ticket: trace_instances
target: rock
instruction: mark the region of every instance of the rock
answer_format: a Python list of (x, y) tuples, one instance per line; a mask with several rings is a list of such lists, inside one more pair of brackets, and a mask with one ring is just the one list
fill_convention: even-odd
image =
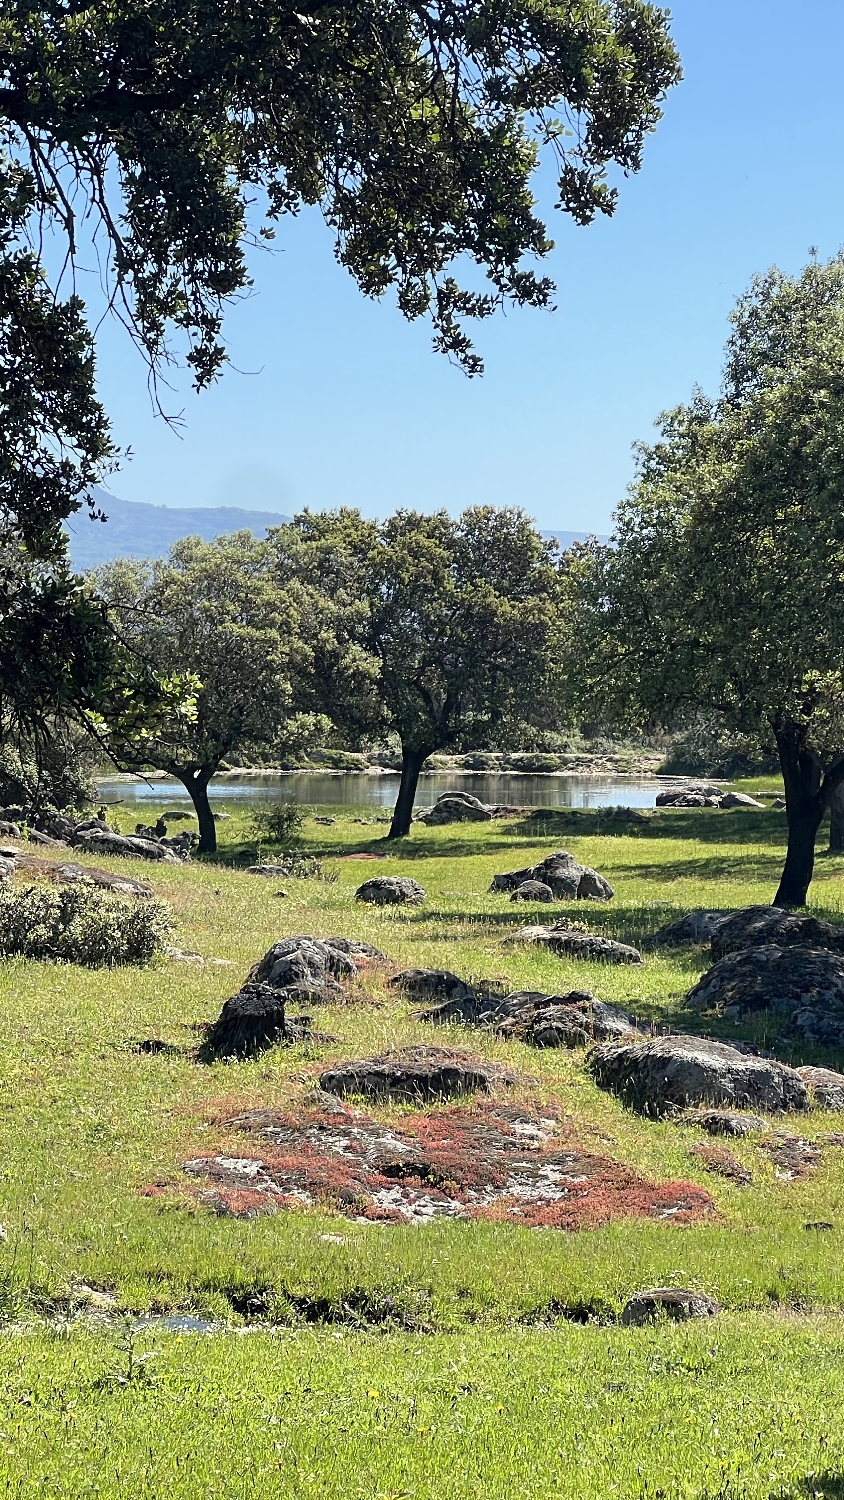
[(99, 856), (110, 855), (145, 858), (173, 864), (180, 863), (179, 857), (176, 853), (159, 842), (144, 839), (134, 836), (123, 836), (97, 826), (74, 830), (73, 843)]
[(718, 787), (707, 784), (689, 784), (684, 786), (665, 789), (656, 796), (655, 803), (656, 807), (671, 807), (720, 806), (724, 793)]
[(388, 987), (398, 989), (413, 1000), (457, 1000), (465, 998), (475, 998), (475, 990), (450, 971), (426, 969), (408, 969), (399, 972), (388, 980)]
[(53, 837), (34, 828), (30, 828), (27, 835), (28, 841), (38, 846), (50, 847), (54, 848), (63, 849), (67, 848), (67, 844), (62, 840)]
[(605, 1043), (593, 1049), (587, 1064), (598, 1086), (616, 1094), (633, 1110), (657, 1118), (698, 1105), (727, 1105), (743, 1109), (759, 1109), (769, 1114), (808, 1109), (807, 1087), (796, 1071), (772, 1059), (759, 1058), (714, 1040), (679, 1034), (631, 1043)]
[(521, 883), (512, 893), (510, 897), (511, 902), (520, 901), (530, 901), (551, 904), (555, 899), (554, 893), (550, 886), (539, 880), (530, 879)]
[(311, 1035), (315, 1040), (334, 1040), (309, 1031), (309, 1018), (302, 1016), (287, 1018), (284, 993), (268, 985), (247, 982), (238, 993), (226, 1001), (216, 1022), (209, 1028), (200, 1053), (202, 1060), (255, 1057), (273, 1046), (300, 1041)]
[(114, 874), (109, 871), (72, 862), (68, 862), (55, 866), (53, 873), (58, 882), (72, 884), (82, 880), (86, 880), (103, 889), (111, 890), (120, 895), (130, 895), (143, 899), (152, 897), (154, 893), (152, 886), (147, 883), (128, 876)]
[(0, 857), (0, 882), (4, 882), (10, 879), (14, 875), (16, 868), (16, 859), (8, 854), (2, 854)]
[(332, 936), (320, 940), (333, 950), (352, 958), (355, 964), (359, 968), (369, 963), (386, 964), (390, 962), (386, 954), (376, 947), (364, 941), (351, 939), (343, 937)]
[(164, 838), (167, 834), (167, 825), (163, 818), (159, 818), (155, 825), (144, 825), (141, 823), (136, 824), (135, 831), (136, 835), (146, 839), (159, 840)]
[(815, 1108), (833, 1111), (844, 1111), (844, 1075), (835, 1071), (821, 1067), (805, 1066), (796, 1070), (808, 1088), (811, 1100)]
[(570, 929), (563, 921), (551, 927), (539, 926), (525, 926), (504, 940), (509, 944), (523, 942), (545, 946), (552, 952), (571, 958), (620, 964), (643, 962), (641, 953), (632, 946), (594, 934), (586, 934)]
[(282, 864), (257, 864), (248, 866), (246, 872), (250, 874), (272, 879), (281, 878), (289, 873)]
[(386, 956), (378, 949), (367, 943), (341, 937), (318, 939), (308, 936), (296, 936), (278, 940), (252, 968), (247, 977), (247, 984), (265, 985), (285, 994), (288, 1004), (326, 1004), (345, 1000), (345, 995), (338, 981), (351, 978), (374, 962), (387, 963)]
[(488, 1093), (497, 1085), (514, 1085), (517, 1081), (516, 1076), (503, 1067), (463, 1051), (432, 1047), (408, 1047), (394, 1050), (379, 1056), (340, 1063), (322, 1073), (319, 1080), (320, 1087), (327, 1092), (341, 1096), (358, 1094), (377, 1099), (389, 1099), (403, 1102), (422, 1103), (449, 1098), (477, 1091)]
[(650, 945), (656, 947), (676, 947), (688, 944), (701, 944), (710, 940), (716, 928), (725, 918), (725, 913), (711, 910), (696, 910), (664, 924), (649, 941)]
[(162, 836), (158, 841), (163, 847), (171, 849), (184, 861), (190, 861), (192, 847), (199, 842), (198, 835), (191, 831), (185, 830), (176, 835)]
[(424, 903), (426, 896), (424, 888), (412, 878), (395, 876), (374, 877), (364, 883), (355, 891), (355, 900), (376, 905), (396, 904), (401, 905), (418, 905)]
[(774, 1164), (776, 1178), (789, 1181), (804, 1178), (809, 1175), (820, 1160), (822, 1152), (819, 1144), (791, 1134), (779, 1133), (761, 1143), (761, 1149)]
[(512, 892), (528, 881), (539, 882), (549, 887), (557, 900), (570, 900), (574, 899), (608, 901), (612, 899), (614, 894), (612, 887), (598, 872), (579, 863), (567, 851), (561, 850), (552, 854), (535, 866), (496, 875), (489, 888), (491, 892)]
[(731, 952), (772, 944), (781, 948), (799, 945), (844, 953), (844, 928), (835, 926), (811, 915), (794, 913), (772, 906), (750, 906), (728, 915), (712, 934), (711, 947), (713, 958), (718, 959)]
[(676, 1321), (705, 1318), (717, 1315), (722, 1311), (722, 1305), (701, 1291), (671, 1287), (644, 1290), (633, 1295), (622, 1310), (621, 1320), (622, 1326), (640, 1326), (661, 1318), (666, 1318)]
[(688, 1154), (702, 1162), (705, 1170), (743, 1185), (750, 1185), (753, 1181), (753, 1173), (727, 1149), (720, 1146), (705, 1143), (694, 1146)]
[(844, 1041), (844, 954), (813, 947), (780, 947), (769, 944), (729, 954), (716, 962), (688, 993), (688, 1003), (697, 1010), (720, 1010), (736, 1018), (766, 1010), (778, 1018), (785, 1027), (806, 1040), (822, 1046), (834, 1046)]
[(741, 807), (764, 808), (764, 804), (748, 794), (739, 792), (730, 791), (721, 798), (720, 806), (725, 809)]
[(539, 1047), (581, 1047), (612, 1038), (637, 1035), (634, 1021), (618, 1008), (597, 1000), (588, 992), (573, 991), (557, 997), (528, 991), (503, 996), (473, 992), (453, 995), (442, 1005), (421, 1014), (418, 1019), (436, 1024), (460, 1024), (491, 1029), (501, 1035)]
[(698, 1126), (711, 1135), (742, 1137), (768, 1129), (766, 1122), (758, 1116), (719, 1109), (710, 1109), (686, 1113), (678, 1122), (683, 1125)]
[(787, 805), (785, 797), (781, 796), (775, 798), (772, 805), (775, 810), (785, 810)]
[(21, 839), (21, 830), (19, 826), (13, 822), (7, 821), (0, 821), (0, 837), (16, 839)]
[(432, 826), (437, 826), (450, 823), (469, 821), (476, 822), (492, 820), (493, 814), (492, 809), (477, 798), (469, 794), (460, 792), (450, 792), (442, 795), (430, 810), (420, 815), (420, 820)]
[(336, 819), (332, 817), (316, 817), (314, 820), (315, 824), (326, 826), (334, 826)]

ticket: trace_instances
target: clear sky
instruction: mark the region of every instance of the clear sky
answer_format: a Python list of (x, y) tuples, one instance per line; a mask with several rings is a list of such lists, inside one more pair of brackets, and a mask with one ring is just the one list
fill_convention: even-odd
[(134, 454), (107, 486), (123, 498), (169, 505), (232, 505), (283, 512), (348, 503), (379, 516), (401, 505), (457, 511), (470, 502), (521, 503), (543, 527), (604, 531), (632, 473), (631, 444), (650, 435), (659, 410), (688, 398), (694, 384), (716, 388), (730, 307), (754, 274), (775, 263), (792, 272), (800, 268), (813, 244), (825, 258), (844, 242), (844, 3), (831, 0), (680, 0), (671, 8), (686, 79), (671, 95), (638, 177), (621, 183), (621, 200), (614, 218), (581, 230), (551, 210), (553, 183), (539, 184), (557, 246), (549, 265), (559, 287), (557, 312), (519, 311), (476, 326), (487, 374), (471, 381), (431, 351), (428, 327), (406, 324), (389, 301), (368, 303), (333, 259), (331, 237), (315, 214), (282, 225), (275, 253), (255, 256), (255, 295), (231, 310), (225, 330), (233, 364), (215, 389), (196, 398), (185, 381), (168, 397), (170, 410), (183, 410), (185, 426), (177, 437), (151, 411), (144, 370), (122, 330), (106, 326), (99, 335), (99, 381), (119, 442)]

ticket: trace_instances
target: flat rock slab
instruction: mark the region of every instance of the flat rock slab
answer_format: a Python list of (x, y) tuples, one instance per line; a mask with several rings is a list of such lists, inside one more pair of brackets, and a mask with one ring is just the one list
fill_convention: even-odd
[(432, 1047), (407, 1047), (393, 1050), (379, 1056), (340, 1063), (322, 1073), (319, 1082), (322, 1090), (342, 1096), (353, 1094), (376, 1099), (419, 1103), (446, 1099), (474, 1092), (490, 1093), (496, 1087), (511, 1086), (519, 1081), (517, 1075), (504, 1067), (461, 1050)]
[(700, 1161), (706, 1171), (742, 1185), (750, 1185), (753, 1181), (753, 1173), (725, 1147), (707, 1143), (703, 1143), (691, 1148), (690, 1155)]
[(769, 944), (729, 954), (716, 962), (689, 991), (688, 1002), (693, 1008), (704, 1011), (718, 1010), (737, 1018), (760, 1011), (768, 1011), (793, 1033), (818, 1045), (833, 1046), (844, 1042), (844, 954), (818, 948)]
[(649, 940), (650, 945), (656, 947), (678, 947), (710, 942), (718, 925), (724, 921), (727, 914), (721, 911), (707, 910), (696, 910), (665, 923)]
[(821, 1067), (805, 1066), (796, 1070), (806, 1085), (815, 1108), (833, 1111), (844, 1111), (844, 1075), (835, 1071)]
[(501, 1035), (520, 1040), (538, 1047), (576, 1047), (592, 1045), (597, 1041), (636, 1035), (637, 1031), (632, 1019), (619, 1009), (595, 999), (589, 992), (573, 991), (564, 995), (550, 996), (540, 992), (517, 992), (505, 995), (472, 991), (467, 994), (454, 996), (443, 1004), (420, 1014), (419, 1019), (435, 1024), (459, 1024), (490, 1029)]
[(147, 882), (122, 873), (118, 874), (96, 866), (84, 865), (71, 860), (57, 863), (52, 860), (27, 853), (20, 853), (17, 862), (21, 869), (44, 875), (59, 884), (74, 884), (85, 880), (102, 889), (111, 890), (117, 894), (147, 899), (154, 895), (153, 887)]
[(794, 1180), (807, 1177), (821, 1159), (822, 1147), (817, 1143), (797, 1136), (784, 1133), (779, 1133), (761, 1143), (761, 1150), (767, 1155), (774, 1165), (776, 1176), (782, 1180)]
[(766, 1121), (759, 1116), (718, 1109), (710, 1109), (690, 1112), (681, 1117), (679, 1124), (699, 1127), (711, 1135), (718, 1136), (745, 1137), (768, 1129)]
[(625, 1326), (638, 1326), (662, 1319), (677, 1321), (713, 1317), (722, 1311), (722, 1305), (714, 1299), (696, 1290), (671, 1287), (644, 1290), (635, 1294), (627, 1302), (622, 1312), (621, 1323)]
[(288, 1112), (255, 1109), (228, 1121), (225, 1148), (183, 1163), (189, 1177), (201, 1183), (200, 1198), (217, 1213), (249, 1218), (270, 1210), (308, 1205), (341, 1213), (356, 1221), (422, 1225), (443, 1218), (492, 1220), (524, 1226), (572, 1230), (631, 1217), (689, 1223), (712, 1216), (715, 1204), (705, 1190), (687, 1182), (653, 1183), (623, 1164), (584, 1149), (571, 1136), (569, 1123), (551, 1109), (535, 1109), (489, 1100), (403, 1117), (399, 1123), (386, 1125), (322, 1093), (307, 1108)]
[(496, 875), (490, 886), (491, 893), (515, 891), (527, 882), (535, 882), (545, 885), (550, 889), (555, 900), (593, 900), (605, 902), (613, 899), (614, 891), (609, 882), (595, 870), (578, 862), (568, 851), (560, 850), (547, 857), (537, 865), (519, 870)]
[(604, 1043), (593, 1050), (587, 1063), (597, 1085), (619, 1096), (632, 1110), (658, 1118), (699, 1105), (726, 1105), (773, 1114), (810, 1108), (807, 1087), (796, 1071), (772, 1059), (749, 1056), (728, 1045), (704, 1038), (683, 1035), (662, 1037), (634, 1043)]
[(772, 906), (755, 906), (742, 909), (727, 916), (714, 930), (711, 937), (712, 957), (717, 960), (730, 953), (771, 944), (780, 947), (800, 946), (825, 949), (844, 954), (844, 928), (835, 926), (811, 915), (794, 913)]
[(424, 888), (416, 881), (409, 877), (383, 876), (373, 878), (363, 883), (355, 892), (355, 900), (368, 904), (381, 905), (419, 905), (424, 903), (426, 896)]
[(504, 940), (509, 944), (524, 942), (544, 946), (554, 953), (570, 958), (616, 964), (640, 964), (644, 961), (640, 952), (635, 947), (598, 935), (581, 933), (566, 926), (565, 921), (550, 926), (529, 925), (520, 929)]

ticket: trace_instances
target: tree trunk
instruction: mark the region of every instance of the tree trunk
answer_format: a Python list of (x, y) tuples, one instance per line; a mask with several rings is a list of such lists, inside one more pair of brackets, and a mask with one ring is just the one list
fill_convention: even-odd
[(199, 837), (198, 853), (215, 853), (217, 849), (216, 825), (208, 799), (208, 785), (217, 769), (216, 765), (185, 768), (173, 768), (173, 773), (186, 787), (195, 808), (198, 823)]
[(401, 781), (388, 838), (393, 839), (407, 836), (410, 831), (414, 803), (420, 772), (429, 751), (421, 751), (403, 746)]
[(830, 826), (829, 853), (835, 854), (844, 853), (844, 784), (840, 784), (833, 792), (830, 801)]
[(788, 840), (786, 860), (774, 903), (778, 907), (791, 908), (804, 906), (813, 874), (816, 835), (827, 805), (822, 786), (822, 768), (819, 759), (806, 746), (804, 736), (793, 725), (777, 732), (777, 743), (785, 790), (788, 831)]

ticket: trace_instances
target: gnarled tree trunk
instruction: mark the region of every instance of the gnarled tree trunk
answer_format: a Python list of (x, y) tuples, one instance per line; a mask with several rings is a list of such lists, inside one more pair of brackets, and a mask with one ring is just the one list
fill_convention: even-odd
[(194, 805), (198, 822), (199, 838), (198, 853), (212, 853), (217, 851), (216, 825), (208, 799), (208, 786), (218, 767), (214, 764), (209, 766), (171, 767), (172, 772), (186, 788)]
[(402, 756), (402, 766), (400, 786), (388, 838), (392, 839), (406, 836), (410, 832), (415, 796), (422, 766), (430, 751), (426, 750), (418, 750), (403, 745)]
[(830, 825), (829, 852), (835, 854), (844, 853), (844, 782), (838, 785), (833, 792), (830, 801)]
[(787, 723), (774, 728), (784, 782), (788, 825), (788, 842), (786, 860), (774, 904), (788, 909), (805, 905), (813, 873), (816, 836), (825, 812), (844, 779), (844, 755), (835, 757), (826, 774), (820, 757), (807, 743), (806, 731), (799, 725)]

